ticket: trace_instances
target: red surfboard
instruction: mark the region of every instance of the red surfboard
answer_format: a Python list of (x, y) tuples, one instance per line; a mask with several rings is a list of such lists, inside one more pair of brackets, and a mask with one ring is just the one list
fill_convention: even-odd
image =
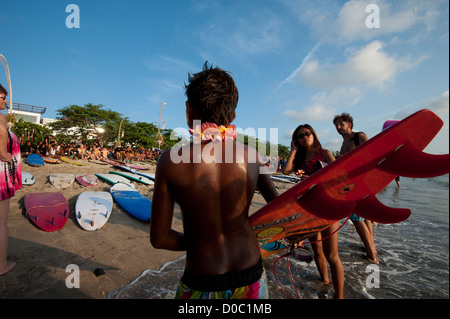
[(47, 232), (58, 231), (64, 227), (69, 217), (69, 208), (67, 200), (62, 194), (55, 192), (50, 192), (48, 193), (30, 193), (25, 196), (24, 201), (25, 209), (30, 220), (39, 228)]
[(421, 110), (401, 121), (396, 122), (374, 137), (339, 158), (287, 191), (252, 215), (250, 220), (261, 248), (262, 257), (266, 257), (294, 243), (285, 237), (295, 235), (296, 240), (304, 240), (316, 233), (325, 229), (337, 221), (348, 216), (352, 213), (379, 223), (398, 223), (408, 218), (412, 212), (408, 209), (386, 207), (374, 196), (383, 189), (397, 176), (417, 178), (440, 176), (449, 172), (449, 155), (431, 155), (422, 151), (431, 141), (443, 125), (443, 121), (430, 110)]

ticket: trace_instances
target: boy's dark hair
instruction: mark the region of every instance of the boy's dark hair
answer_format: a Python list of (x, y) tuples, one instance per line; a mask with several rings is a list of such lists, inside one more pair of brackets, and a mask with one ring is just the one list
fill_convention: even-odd
[(339, 119), (350, 124), (351, 124), (351, 128), (353, 128), (353, 119), (350, 115), (349, 113), (345, 113), (345, 112), (340, 115), (336, 115), (333, 120), (333, 123), (336, 124), (336, 121)]
[(4, 87), (0, 84), (0, 93), (3, 93), (6, 97), (8, 94), (8, 93)]
[(230, 124), (234, 117), (239, 97), (238, 90), (233, 79), (229, 73), (217, 67), (209, 66), (207, 60), (203, 66), (203, 70), (198, 73), (188, 75), (188, 84), (185, 85), (187, 100), (191, 108), (194, 108), (198, 113), (200, 122), (210, 122), (219, 125), (226, 125)]

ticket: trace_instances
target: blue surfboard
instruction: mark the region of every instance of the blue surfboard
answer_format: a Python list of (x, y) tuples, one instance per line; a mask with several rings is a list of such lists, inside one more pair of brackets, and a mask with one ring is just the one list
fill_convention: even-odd
[(37, 154), (34, 153), (27, 156), (27, 161), (28, 165), (35, 166), (44, 166), (45, 163), (42, 157), (38, 154)]
[(145, 222), (149, 222), (151, 215), (151, 201), (145, 197), (141, 194), (135, 189), (124, 183), (119, 182), (110, 187), (110, 192), (115, 202), (126, 212), (135, 218), (141, 221)]

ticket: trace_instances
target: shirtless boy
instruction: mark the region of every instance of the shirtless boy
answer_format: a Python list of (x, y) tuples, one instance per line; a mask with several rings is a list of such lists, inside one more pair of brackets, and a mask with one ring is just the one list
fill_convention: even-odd
[[(196, 136), (194, 134), (194, 143), (164, 152), (159, 159), (156, 172), (150, 231), (150, 241), (155, 248), (173, 250), (186, 250), (186, 263), (185, 270), (176, 294), (176, 298), (268, 298), (266, 277), (262, 265), (259, 247), (248, 217), (249, 207), (257, 186), (266, 201), (272, 201), (278, 194), (268, 175), (260, 174), (261, 163), (257, 160), (256, 151), (233, 140), (233, 128), (230, 124), (236, 116), (235, 110), (238, 100), (238, 92), (232, 77), (222, 69), (210, 67), (205, 63), (203, 71), (189, 76), (189, 82), (186, 86), (186, 116), (188, 125), (198, 136), (203, 137), (201, 144), (195, 144)], [(199, 128), (194, 126), (194, 120), (199, 120), (202, 124), (213, 123), (222, 129), (227, 127), (227, 135), (198, 133)], [(182, 210), (184, 233), (177, 232), (171, 228), (175, 200)], [(175, 151), (178, 155), (189, 154), (183, 161), (174, 161), (172, 157)]]
[[(335, 115), (333, 122), (337, 131), (343, 138), (343, 142), (340, 151), (340, 155), (347, 153), (368, 140), (368, 138), (366, 134), (362, 132), (353, 132), (353, 118), (347, 113), (343, 113), (340, 115)], [(372, 222), (354, 214), (351, 214), (350, 219), (353, 223), (365, 247), (367, 254), (367, 258), (370, 262), (378, 264), (379, 262), (376, 251), (373, 238), (373, 229)]]

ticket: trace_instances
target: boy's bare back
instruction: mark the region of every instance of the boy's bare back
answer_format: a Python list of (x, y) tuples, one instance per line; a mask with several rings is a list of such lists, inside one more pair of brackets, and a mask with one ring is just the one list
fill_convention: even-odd
[[(213, 275), (248, 269), (257, 263), (260, 257), (260, 251), (252, 228), (249, 223), (248, 212), (255, 189), (257, 185), (267, 201), (276, 197), (276, 191), (267, 175), (260, 175), (260, 165), (256, 158), (256, 151), (233, 141), (196, 145), (197, 149), (192, 144), (179, 149), (178, 152), (189, 152), (189, 161), (175, 164), (171, 158), (171, 152), (164, 152), (158, 163), (154, 196), (158, 200), (153, 202), (151, 236), (152, 244), (159, 248), (187, 251), (186, 271), (193, 274), (206, 275)], [(174, 200), (180, 205), (183, 215), (184, 235), (170, 229), (172, 218)], [(208, 154), (213, 156), (213, 160), (202, 158), (200, 163), (194, 163), (194, 156), (200, 156), (198, 149), (204, 150), (206, 146), (211, 150)], [(231, 149), (224, 143), (232, 143), (233, 160), (225, 160), (225, 152)], [(215, 153), (218, 146), (223, 151)]]

